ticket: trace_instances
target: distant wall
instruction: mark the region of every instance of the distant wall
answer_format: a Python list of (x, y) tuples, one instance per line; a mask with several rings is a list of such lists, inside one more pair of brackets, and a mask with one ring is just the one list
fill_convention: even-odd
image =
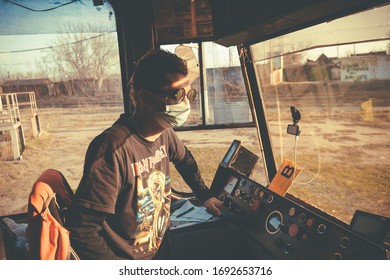
[(340, 59), (341, 69), (341, 81), (358, 81), (377, 80), (381, 80), (390, 79), (390, 56), (376, 56), (354, 56)]

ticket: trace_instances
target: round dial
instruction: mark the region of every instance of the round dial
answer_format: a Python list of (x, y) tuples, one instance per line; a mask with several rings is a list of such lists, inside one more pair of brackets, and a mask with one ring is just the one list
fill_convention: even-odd
[(280, 229), (281, 226), (283, 222), (283, 218), (282, 214), (278, 211), (272, 211), (268, 216), (265, 223), (265, 226), (268, 233), (273, 234), (277, 233)]

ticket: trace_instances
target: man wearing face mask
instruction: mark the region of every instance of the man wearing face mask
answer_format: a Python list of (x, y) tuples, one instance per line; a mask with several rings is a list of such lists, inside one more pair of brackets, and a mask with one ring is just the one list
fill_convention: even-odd
[(228, 254), (219, 249), (236, 238), (235, 233), (219, 229), (212, 229), (181, 234), (169, 234), (169, 221), (171, 197), (171, 181), (168, 163), (173, 163), (185, 181), (191, 188), (198, 199), (209, 209), (217, 215), (221, 214), (219, 209), (222, 203), (210, 193), (202, 178), (197, 165), (190, 152), (178, 138), (172, 127), (183, 125), (190, 112), (190, 102), (195, 100), (197, 93), (190, 85), (186, 63), (174, 54), (160, 50), (147, 52), (137, 64), (131, 80), (131, 97), (135, 110), (132, 116), (123, 115), (110, 127), (92, 141), (87, 150), (83, 175), (70, 210), (70, 216), (66, 225), (71, 233), (71, 243), (81, 259), (203, 259), (241, 258), (241, 248)]

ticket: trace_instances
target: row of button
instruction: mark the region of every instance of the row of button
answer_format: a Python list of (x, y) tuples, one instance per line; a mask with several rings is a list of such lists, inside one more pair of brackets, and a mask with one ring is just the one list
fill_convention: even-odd
[[(309, 228), (313, 228), (315, 223), (315, 219), (310, 217), (309, 219), (305, 213), (301, 213), (298, 217), (298, 221), (303, 224), (303, 223)], [(317, 228), (317, 232), (322, 235), (323, 233), (324, 235), (327, 229), (326, 225), (321, 223), (322, 224), (319, 224)], [(293, 207), (291, 207), (288, 212), (289, 216), (292, 217), (296, 215), (296, 209)]]

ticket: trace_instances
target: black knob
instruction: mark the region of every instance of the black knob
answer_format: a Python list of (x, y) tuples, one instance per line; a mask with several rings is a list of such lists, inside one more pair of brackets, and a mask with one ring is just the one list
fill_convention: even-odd
[(299, 220), (301, 223), (305, 222), (307, 217), (305, 213), (301, 213), (299, 216)]
[(267, 199), (268, 204), (269, 203), (272, 203), (274, 199), (273, 195), (269, 195)]
[(327, 228), (326, 229), (326, 225), (322, 224), (320, 224), (317, 229), (317, 232), (320, 234), (324, 234), (325, 233)]
[(345, 249), (349, 247), (351, 243), (350, 239), (347, 237), (342, 237), (339, 242), (340, 246)]

